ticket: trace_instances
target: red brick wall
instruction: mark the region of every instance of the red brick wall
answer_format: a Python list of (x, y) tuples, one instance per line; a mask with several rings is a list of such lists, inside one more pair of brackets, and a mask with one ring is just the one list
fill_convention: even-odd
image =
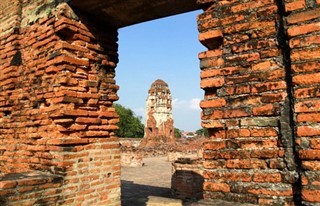
[(305, 205), (320, 203), (320, 126), (320, 75), (320, 1), (308, 1), (302, 0), (298, 1), (286, 0), (285, 10), (287, 11), (286, 21), (290, 50), (291, 69), (293, 78), (294, 106), (294, 117), (296, 121), (296, 140), (299, 150), (299, 156), (302, 168), (301, 167), (302, 200)]
[[(205, 92), (205, 97), (201, 104), (202, 110), (202, 126), (208, 128), (212, 140), (204, 145), (204, 179), (204, 197), (209, 199), (213, 198), (270, 205), (301, 204), (301, 197), (305, 204), (319, 201), (319, 143), (318, 138), (320, 134), (317, 123), (319, 81), (318, 75), (319, 61), (319, 28), (318, 1), (301, 1), (289, 2), (269, 0), (251, 1), (220, 1), (198, 0), (199, 5), (203, 8), (204, 13), (198, 16), (199, 39), (209, 50), (199, 54), (201, 65), (201, 87)], [(299, 144), (298, 148), (295, 143)]]
[[(118, 116), (110, 105), (119, 98), (116, 94), (118, 87), (115, 83), (114, 77), (115, 73), (114, 69), (118, 61), (117, 54), (117, 29), (109, 27), (100, 28), (98, 21), (79, 13), (75, 14), (73, 10), (66, 4), (62, 4), (56, 7), (54, 1), (12, 1), (7, 0), (0, 3), (1, 12), (0, 17), (1, 21), (0, 46), (1, 54), (0, 75), (0, 156), (1, 180), (5, 182), (16, 174), (20, 174), (27, 178), (29, 174), (35, 171), (50, 175), (57, 175), (61, 178), (60, 185), (54, 195), (55, 201), (64, 204), (77, 203), (115, 205), (120, 205), (120, 157), (118, 140), (114, 135), (114, 131), (117, 127)], [(22, 185), (12, 183), (10, 188), (7, 184), (2, 184), (3, 200), (15, 204), (21, 204), (25, 197), (32, 194), (38, 194), (37, 198), (43, 199), (42, 192), (48, 188), (36, 185), (33, 190), (21, 189)], [(12, 190), (19, 191), (12, 194)]]
[(196, 200), (203, 199), (203, 192), (202, 187), (203, 183), (202, 164), (202, 159), (186, 158), (180, 158), (172, 163), (172, 172), (171, 185), (172, 195), (177, 198), (184, 200), (190, 200), (194, 201)]

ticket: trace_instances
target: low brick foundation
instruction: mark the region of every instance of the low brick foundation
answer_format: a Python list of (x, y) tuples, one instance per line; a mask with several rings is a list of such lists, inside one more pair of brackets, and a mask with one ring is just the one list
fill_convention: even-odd
[(10, 175), (0, 178), (0, 205), (8, 205), (6, 206), (15, 205), (20, 205), (29, 206), (38, 204), (41, 205), (54, 205), (58, 203), (61, 191), (60, 187), (62, 187), (63, 177), (57, 175), (38, 173), (18, 173)]
[(203, 190), (202, 186), (204, 181), (203, 175), (202, 164), (203, 163), (200, 159), (180, 158), (173, 163), (172, 164), (173, 169), (172, 172), (172, 176), (171, 187), (173, 196), (180, 199), (184, 200), (193, 201), (198, 200), (203, 198)]

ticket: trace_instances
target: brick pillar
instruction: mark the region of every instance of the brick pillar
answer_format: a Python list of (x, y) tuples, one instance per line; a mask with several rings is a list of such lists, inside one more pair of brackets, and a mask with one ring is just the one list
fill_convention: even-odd
[(290, 49), (290, 60), (293, 79), (293, 85), (295, 102), (294, 107), (294, 117), (296, 121), (296, 142), (299, 149), (299, 156), (301, 160), (301, 175), (302, 192), (301, 190), (303, 204), (308, 205), (320, 204), (320, 115), (320, 72), (320, 33), (320, 1), (316, 0), (299, 0), (295, 1), (291, 0), (285, 0), (285, 6), (286, 16), (285, 14), (286, 25)]
[(202, 110), (202, 126), (208, 129), (212, 140), (204, 145), (204, 199), (214, 199), (218, 198), (231, 201), (270, 205), (282, 205), (299, 203), (301, 183), (299, 179), (299, 173), (300, 167), (294, 143), (294, 132), (292, 86), (291, 72), (287, 52), (288, 48), (285, 42), (285, 29), (283, 20), (280, 13), (281, 3), (273, 0), (225, 1), (197, 0), (198, 4), (203, 8), (204, 12), (198, 16), (199, 41), (209, 50), (198, 54), (201, 62), (201, 87), (205, 92), (204, 100), (200, 103)]
[[(1, 21), (0, 46), (1, 53), (0, 74), (0, 156), (1, 177), (0, 182), (2, 201), (8, 204), (21, 204), (25, 205), (40, 204), (53, 205), (57, 204), (110, 205), (120, 205), (120, 157), (118, 140), (114, 134), (118, 120), (118, 116), (112, 106), (113, 101), (118, 99), (117, 93), (118, 88), (114, 79), (116, 65), (118, 61), (117, 52), (117, 29), (104, 24), (99, 25), (98, 21), (88, 17), (79, 12), (75, 13), (71, 7), (65, 3), (59, 4), (52, 0), (33, 0), (25, 1), (3, 0), (0, 4), (1, 11), (0, 16)], [(30, 178), (34, 172), (43, 174), (36, 176), (38, 181), (15, 181), (14, 177)], [(32, 185), (26, 188), (22, 189), (22, 185)], [(49, 189), (55, 186), (56, 190)], [(49, 175), (55, 175), (54, 179)]]

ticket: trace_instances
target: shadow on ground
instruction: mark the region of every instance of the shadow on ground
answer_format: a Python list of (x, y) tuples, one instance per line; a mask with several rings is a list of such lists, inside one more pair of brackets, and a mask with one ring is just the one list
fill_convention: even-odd
[(155, 187), (156, 186), (144, 185), (136, 184), (132, 181), (121, 180), (121, 205), (124, 206), (145, 206), (148, 200), (148, 196), (169, 197), (171, 197), (171, 189), (169, 188)]

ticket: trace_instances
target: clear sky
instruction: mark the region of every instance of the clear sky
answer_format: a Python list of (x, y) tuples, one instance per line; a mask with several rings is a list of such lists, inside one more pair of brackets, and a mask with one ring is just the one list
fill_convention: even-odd
[(173, 103), (173, 110), (174, 126), (179, 129), (186, 131), (194, 131), (200, 128), (200, 113), (199, 102), (203, 97), (204, 92), (200, 88), (200, 71), (198, 55), (199, 52), (206, 50), (198, 40), (198, 33), (196, 21), (196, 16), (202, 12), (195, 11), (187, 13), (160, 19), (123, 28), (119, 30), (119, 63), (116, 69), (116, 83), (121, 86), (118, 94), (120, 98), (118, 103), (133, 110), (137, 116), (143, 116), (143, 123), (145, 123), (145, 106), (149, 88), (156, 79), (163, 79), (170, 87)]

